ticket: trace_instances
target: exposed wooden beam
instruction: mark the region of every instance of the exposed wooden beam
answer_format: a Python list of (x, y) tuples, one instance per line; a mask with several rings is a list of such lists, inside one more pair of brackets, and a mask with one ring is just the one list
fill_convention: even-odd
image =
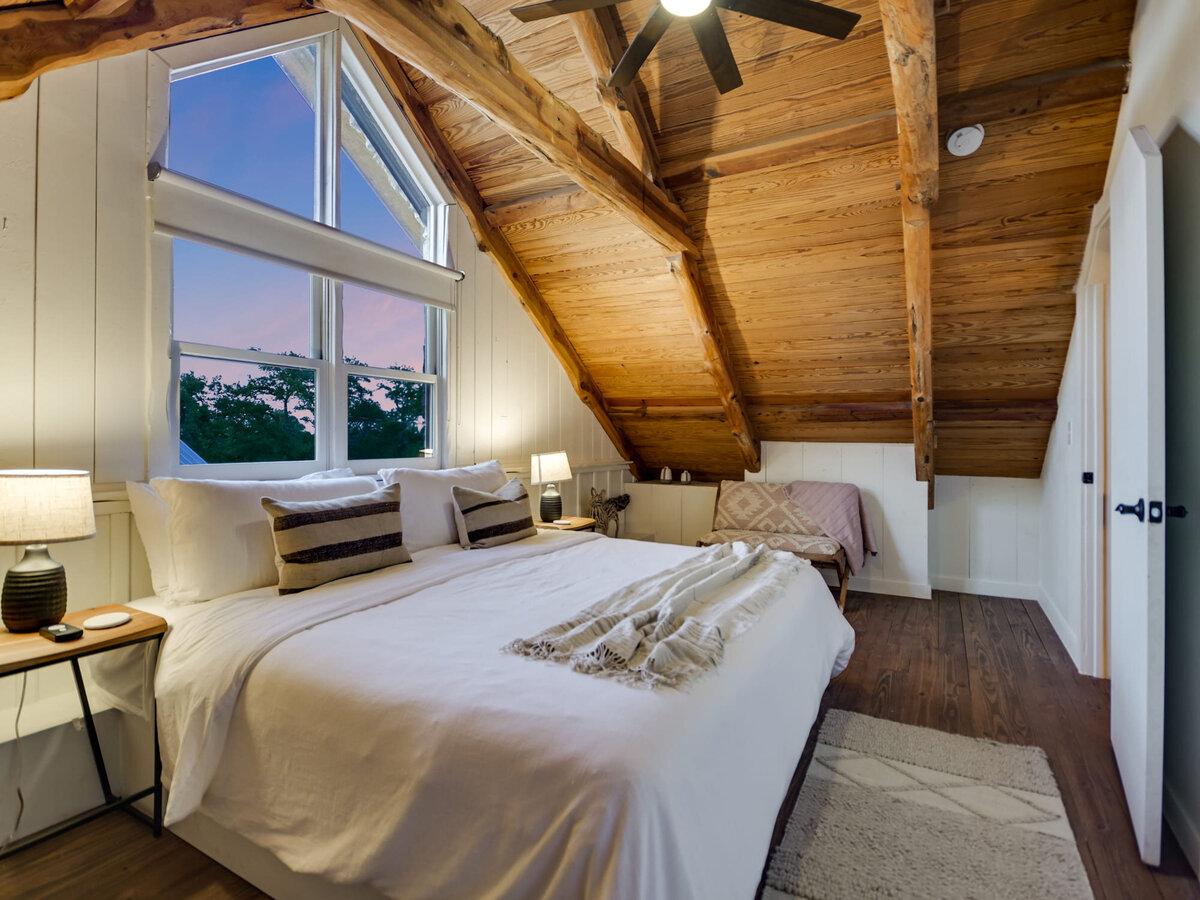
[[(697, 262), (699, 255), (686, 252), (669, 258), (668, 262), (678, 285), (685, 312), (701, 346), (706, 369), (711, 375), (732, 434), (741, 452), (746, 469), (754, 473), (761, 469), (760, 445), (746, 411), (745, 402), (737, 382), (728, 352)], [(627, 152), (638, 159), (644, 173), (657, 184), (662, 181), (652, 133), (637, 98), (636, 85), (631, 85), (627, 95), (607, 87), (606, 81), (624, 51), (613, 9), (603, 8), (572, 14), (572, 25), (592, 73), (602, 103), (608, 112)]]
[(489, 206), (485, 211), (489, 219), (499, 227), (537, 219), (549, 218), (600, 207), (606, 205), (593, 195), (580, 189), (569, 189), (549, 192), (515, 201)]
[(660, 164), (656, 146), (635, 85), (631, 84), (627, 90), (608, 86), (607, 80), (624, 50), (620, 43), (615, 10), (610, 6), (570, 14), (569, 19), (586, 61), (593, 72), (595, 88), (601, 104), (608, 114), (617, 133), (619, 145), (627, 157), (651, 180), (661, 183), (659, 174)]
[(679, 158), (663, 166), (663, 182), (672, 190), (722, 178), (795, 163), (806, 158), (834, 153), (843, 154), (850, 150), (895, 141), (897, 130), (895, 111), (889, 110), (804, 130), (768, 141), (744, 145), (716, 154)]
[[(787, 423), (833, 424), (908, 421), (911, 417), (911, 401), (783, 403), (763, 403), (755, 398), (749, 401), (752, 416), (761, 419), (765, 417)], [(1011, 401), (951, 400), (941, 399), (938, 405), (938, 423), (1019, 422), (1053, 423), (1057, 413), (1057, 400), (1015, 400)], [(660, 419), (709, 419), (723, 415), (723, 409), (712, 398), (661, 398), (643, 399), (608, 397), (608, 405), (612, 414), (617, 420), (633, 418)]]
[(466, 171), (451, 149), (424, 102), (396, 57), (365, 34), (358, 32), (361, 42), (393, 95), (402, 108), (443, 179), (453, 192), (471, 228), (480, 249), (491, 256), (514, 294), (562, 366), (581, 401), (590, 409), (618, 452), (632, 463), (631, 469), (635, 477), (640, 477), (642, 465), (639, 457), (621, 429), (614, 423), (600, 389), (523, 264), (502, 232), (485, 215), (485, 204)]
[(754, 473), (761, 469), (760, 445), (748, 416), (745, 400), (734, 376), (730, 357), (721, 331), (716, 321), (710, 298), (706, 292), (696, 259), (685, 253), (669, 259), (671, 271), (676, 278), (685, 307), (685, 311), (704, 353), (704, 365), (716, 384), (720, 401), (745, 462), (746, 469)]
[(53, 69), (266, 24), (313, 13), (312, 7), (302, 0), (140, 0), (117, 16), (106, 18), (77, 17), (67, 7), (48, 4), (0, 10), (0, 100), (21, 95), (36, 77)]
[(891, 72), (899, 127), (904, 253), (916, 478), (930, 483), (929, 506), (933, 507), (934, 451), (934, 428), (931, 317), (931, 209), (938, 196), (939, 145), (934, 16), (934, 0), (880, 0), (883, 28)]
[(101, 18), (114, 16), (123, 12), (135, 2), (135, 0), (64, 0), (64, 4), (73, 15), (80, 18)]
[(472, 105), (525, 146), (604, 201), (672, 252), (697, 252), (682, 211), (664, 192), (582, 120), (575, 110), (552, 93), (510, 54), (501, 40), (481, 24), (456, 0), (322, 0), (323, 7), (348, 19), (377, 40), (384, 47)]

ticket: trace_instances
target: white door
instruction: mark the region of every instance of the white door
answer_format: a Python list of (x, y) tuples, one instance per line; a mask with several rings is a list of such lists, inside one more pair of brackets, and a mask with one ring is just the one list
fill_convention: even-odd
[(1152, 866), (1160, 861), (1163, 764), (1165, 621), (1165, 529), (1163, 523), (1165, 483), (1164, 354), (1164, 251), (1161, 152), (1145, 129), (1138, 126), (1127, 134), (1111, 190), (1111, 247), (1109, 443), (1112, 502), (1118, 504), (1111, 518), (1109, 564), (1111, 616), (1111, 738), (1142, 859)]

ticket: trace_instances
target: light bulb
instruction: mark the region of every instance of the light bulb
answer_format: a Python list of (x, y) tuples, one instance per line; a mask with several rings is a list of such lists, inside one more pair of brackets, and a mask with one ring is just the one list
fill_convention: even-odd
[(708, 8), (710, 4), (710, 0), (661, 0), (661, 5), (669, 12), (676, 16), (683, 17), (690, 17), (699, 14)]

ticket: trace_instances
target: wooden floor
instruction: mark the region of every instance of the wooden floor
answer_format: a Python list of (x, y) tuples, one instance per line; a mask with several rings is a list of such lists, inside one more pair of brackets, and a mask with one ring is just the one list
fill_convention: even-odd
[[(823, 705), (966, 735), (1040, 746), (1049, 754), (1097, 899), (1150, 900), (1154, 898), (1200, 898), (1200, 887), (1173, 840), (1168, 835), (1161, 869), (1150, 870), (1139, 862), (1108, 737), (1108, 682), (1079, 677), (1037, 603), (941, 592), (929, 601), (850, 594), (846, 612), (859, 638), (850, 667), (830, 687)], [(170, 898), (174, 900), (218, 900), (264, 896), (172, 835), (155, 841), (143, 825), (117, 813), (0, 862), (0, 898), (90, 898)]]

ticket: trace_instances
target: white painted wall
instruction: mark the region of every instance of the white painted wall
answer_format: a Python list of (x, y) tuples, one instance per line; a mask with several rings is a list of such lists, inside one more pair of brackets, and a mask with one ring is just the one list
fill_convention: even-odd
[(929, 547), (931, 585), (936, 589), (1010, 598), (1039, 599), (1039, 551), (1042, 492), (1040, 480), (1031, 479), (937, 476), (935, 509), (929, 513), (930, 542)]
[(861, 489), (871, 519), (879, 549), (878, 556), (868, 556), (864, 568), (850, 580), (850, 589), (915, 597), (931, 597), (929, 570), (929, 523), (926, 485), (915, 480), (912, 444), (818, 443), (762, 442), (762, 470), (758, 473), (746, 473), (747, 480), (778, 482), (800, 480), (854, 483)]
[(1077, 299), (1076, 322), (1066, 360), (1058, 398), (1059, 412), (1049, 438), (1042, 475), (1041, 532), (1044, 537), (1039, 569), (1042, 608), (1077, 667), (1082, 665), (1082, 551), (1081, 528), (1083, 492), (1087, 490), (1103, 490), (1102, 473), (1095, 473), (1097, 484), (1085, 486), (1080, 479), (1084, 468), (1081, 442), (1082, 398), (1082, 349), (1078, 337), (1081, 331), (1083, 293)]

